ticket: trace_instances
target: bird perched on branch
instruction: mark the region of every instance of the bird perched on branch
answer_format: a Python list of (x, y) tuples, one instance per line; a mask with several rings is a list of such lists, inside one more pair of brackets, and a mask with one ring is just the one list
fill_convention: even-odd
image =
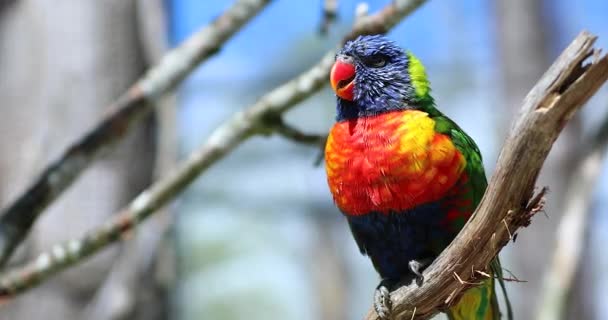
[[(423, 281), (422, 272), (454, 238), (474, 211), (484, 193), (487, 184), (480, 153), (474, 141), (455, 123), (436, 109), (424, 67), (414, 55), (382, 36), (363, 36), (347, 43), (337, 55), (330, 76), (331, 85), (337, 96), (337, 122), (331, 130), (325, 149), (327, 179), (336, 204), (346, 217), (360, 251), (369, 257), (382, 279), (375, 293), (374, 305), (380, 317), (390, 317), (390, 292), (399, 282), (407, 284), (413, 280)], [(500, 317), (495, 291), (495, 277), (502, 280), (498, 260), (486, 273), (490, 275), (481, 285), (467, 290), (458, 302), (453, 302), (447, 312), (450, 319), (496, 319)]]

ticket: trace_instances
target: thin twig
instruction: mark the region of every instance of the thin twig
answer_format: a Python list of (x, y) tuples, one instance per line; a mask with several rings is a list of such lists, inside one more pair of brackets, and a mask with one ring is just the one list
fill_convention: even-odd
[(86, 134), (69, 147), (58, 159), (45, 168), (37, 180), (0, 214), (0, 268), (4, 265), (18, 244), (25, 238), (34, 222), (45, 208), (61, 195), (92, 162), (127, 134), (142, 117), (150, 112), (154, 104), (148, 102), (157, 100), (161, 96), (175, 87), (201, 63), (219, 50), (222, 45), (246, 23), (268, 4), (270, 0), (239, 0), (209, 25), (192, 36), (181, 45), (164, 56), (158, 65), (153, 68), (107, 108), (111, 111), (107, 116)]
[(522, 283), (526, 283), (529, 281), (525, 280), (521, 280), (517, 278), (513, 277), (503, 277), (500, 279), (506, 282), (511, 282)]
[(486, 278), (491, 278), (492, 276), (486, 272), (479, 270), (475, 270), (475, 272), (481, 275)]
[(509, 240), (513, 240), (513, 236), (510, 231), (505, 219), (502, 220), (502, 221), (505, 226), (506, 229), (509, 236)]
[(323, 135), (305, 133), (285, 123), (281, 117), (271, 123), (267, 123), (267, 127), (272, 133), (277, 134), (284, 138), (294, 142), (318, 147), (318, 153), (313, 162), (313, 166), (317, 167), (320, 166), (324, 158), (324, 151), (328, 136), (327, 134)]
[(270, 133), (278, 134), (286, 139), (293, 141), (297, 143), (316, 146), (320, 146), (324, 147), (327, 139), (327, 134), (323, 135), (315, 134), (309, 134), (302, 131), (284, 122), (283, 118), (278, 116), (273, 117), (265, 120), (264, 127), (268, 129)]
[[(417, 307), (416, 319), (427, 319), (446, 307), (445, 300), (456, 290), (456, 296), (468, 287), (454, 279), (453, 274), (466, 275), (471, 266), (482, 269), (497, 255), (499, 250), (509, 242), (509, 233), (501, 221), (505, 219), (511, 233), (515, 233), (520, 227), (528, 225), (533, 214), (542, 210), (542, 196), (531, 203), (535, 182), (542, 165), (554, 142), (564, 126), (573, 115), (599, 88), (608, 78), (608, 56), (595, 56), (589, 64), (584, 63), (597, 50), (592, 47), (596, 38), (588, 33), (582, 32), (568, 47), (539, 81), (525, 99), (520, 113), (500, 154), (495, 172), (479, 205), (472, 217), (448, 248), (424, 272), (425, 283), (420, 287), (414, 284), (400, 288), (391, 294), (394, 320), (411, 319), (413, 306)], [(368, 320), (377, 320), (378, 317), (372, 307), (366, 318)], [(463, 281), (471, 282), (476, 279), (463, 277)], [(509, 209), (514, 211), (508, 215)]]
[(519, 282), (529, 282), (526, 280), (522, 280), (515, 276), (513, 272), (508, 269), (504, 268), (502, 268), (503, 271), (508, 273), (511, 276), (507, 278), (503, 277), (502, 279), (506, 281)]
[[(335, 57), (335, 51), (333, 50), (324, 55), (318, 64), (294, 79), (271, 91), (259, 99), (257, 103), (242, 111), (235, 113), (232, 117), (213, 132), (205, 144), (191, 154), (188, 159), (169, 175), (158, 181), (142, 193), (125, 208), (116, 214), (104, 225), (90, 231), (81, 239), (75, 239), (62, 244), (58, 244), (49, 252), (43, 253), (30, 263), (3, 274), (0, 278), (0, 299), (9, 299), (19, 293), (32, 288), (56, 273), (82, 261), (120, 238), (155, 211), (171, 200), (205, 170), (254, 134), (265, 134), (269, 131), (265, 126), (265, 120), (281, 114), (319, 90), (327, 81), (330, 69)], [(417, 0), (395, 0), (379, 12), (362, 20), (353, 27), (356, 32), (351, 32), (350, 37), (371, 33), (365, 26), (383, 25), (386, 31), (425, 2)], [(370, 20), (374, 24), (367, 24)]]

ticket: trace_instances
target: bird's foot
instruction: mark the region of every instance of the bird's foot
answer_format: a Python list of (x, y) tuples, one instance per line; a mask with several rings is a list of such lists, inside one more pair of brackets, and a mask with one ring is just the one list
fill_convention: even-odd
[(419, 260), (411, 260), (408, 265), (410, 270), (416, 277), (416, 285), (421, 286), (424, 280), (424, 275), (423, 277), (422, 271), (428, 266), (429, 266), (432, 261), (432, 259), (423, 259)]
[(382, 280), (375, 290), (374, 297), (374, 308), (379, 318), (383, 320), (387, 320), (391, 319), (392, 303), (390, 299), (389, 283), (385, 280)]

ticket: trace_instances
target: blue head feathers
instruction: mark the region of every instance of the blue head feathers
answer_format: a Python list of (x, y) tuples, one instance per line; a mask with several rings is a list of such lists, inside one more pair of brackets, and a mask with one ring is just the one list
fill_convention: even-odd
[[(345, 45), (337, 55), (335, 69), (338, 64), (346, 65), (350, 64), (354, 65), (354, 78), (341, 79), (332, 72), (332, 85), (338, 96), (337, 121), (359, 117), (374, 115), (389, 111), (418, 108), (421, 104), (432, 103), (432, 99), (429, 94), (429, 86), (423, 66), (417, 58), (410, 53), (405, 51), (395, 43), (380, 35), (361, 36)], [(346, 95), (339, 91), (342, 88), (347, 88), (346, 81), (350, 81), (350, 95)]]

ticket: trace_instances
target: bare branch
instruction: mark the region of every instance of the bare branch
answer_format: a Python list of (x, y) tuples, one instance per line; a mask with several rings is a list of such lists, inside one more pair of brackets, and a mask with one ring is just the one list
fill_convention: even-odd
[(345, 37), (343, 42), (353, 39), (360, 35), (371, 34), (383, 34), (387, 32), (396, 24), (401, 20), (404, 15), (408, 15), (413, 11), (427, 1), (425, 0), (412, 0), (408, 1), (394, 1), (389, 5), (385, 6), (379, 13), (370, 16), (362, 15), (357, 17), (356, 23), (352, 31)]
[[(83, 238), (56, 245), (50, 252), (42, 253), (38, 258), (22, 267), (5, 273), (0, 279), (0, 299), (8, 299), (17, 294), (33, 287), (58, 272), (80, 262), (115, 241), (119, 240), (156, 210), (171, 200), (205, 170), (254, 134), (267, 134), (269, 129), (266, 125), (267, 119), (276, 117), (319, 90), (327, 81), (336, 51), (332, 50), (324, 55), (318, 64), (302, 74), (261, 97), (257, 103), (236, 114), (213, 132), (205, 144), (195, 151), (174, 171), (143, 192), (126, 207), (115, 215), (104, 225), (88, 232)], [(425, 2), (418, 0), (395, 0), (385, 8), (372, 16), (364, 18), (375, 23), (370, 25), (362, 20), (363, 24), (355, 24), (353, 36), (372, 33), (365, 26), (383, 25), (386, 31)]]
[(585, 235), (589, 225), (590, 207), (593, 193), (599, 177), (608, 146), (608, 115), (604, 120), (598, 132), (582, 157), (579, 161), (570, 180), (566, 194), (565, 209), (564, 214), (557, 229), (556, 242), (557, 243), (549, 270), (544, 279), (541, 302), (538, 307), (538, 320), (557, 320), (566, 318), (565, 306), (573, 288), (575, 276), (581, 263), (585, 242)]
[[(476, 282), (476, 274), (471, 270), (485, 270), (488, 264), (509, 241), (509, 232), (514, 233), (520, 228), (529, 224), (532, 215), (540, 210), (542, 197), (531, 199), (535, 182), (541, 167), (553, 143), (568, 120), (608, 78), (608, 56), (599, 57), (598, 52), (592, 47), (595, 37), (583, 31), (568, 47), (539, 81), (525, 99), (519, 116), (515, 123), (498, 159), (497, 168), (479, 206), (470, 220), (450, 245), (424, 273), (425, 281), (420, 288), (414, 284), (402, 287), (391, 294), (394, 319), (409, 319), (413, 317), (412, 311), (416, 310), (415, 319), (426, 319), (456, 301), (456, 297), (469, 286), (454, 280), (454, 273), (465, 282)], [(371, 320), (379, 319), (372, 308), (365, 319)], [(585, 65), (585, 60), (595, 53), (592, 62)]]
[(209, 25), (192, 36), (181, 45), (164, 56), (162, 60), (109, 107), (110, 113), (90, 131), (67, 149), (59, 159), (49, 165), (29, 188), (2, 212), (0, 220), (0, 267), (4, 265), (16, 247), (26, 236), (34, 222), (45, 208), (61, 195), (90, 163), (126, 135), (143, 116), (151, 111), (153, 104), (147, 102), (153, 101), (179, 84), (199, 64), (218, 51), (222, 45), (246, 23), (268, 4), (270, 0), (239, 0)]
[(328, 136), (328, 134), (321, 135), (317, 134), (310, 134), (303, 132), (296, 128), (286, 124), (282, 118), (275, 117), (275, 119), (268, 119), (265, 127), (272, 133), (280, 135), (284, 138), (300, 144), (315, 146), (319, 147), (318, 154), (313, 163), (314, 167), (320, 166), (324, 158), (324, 151)]
[(327, 134), (323, 135), (315, 134), (309, 134), (302, 131), (284, 122), (284, 119), (278, 116), (274, 116), (271, 118), (269, 118), (264, 121), (264, 127), (268, 129), (270, 133), (278, 134), (286, 139), (302, 144), (317, 146), (324, 148), (327, 138)]

